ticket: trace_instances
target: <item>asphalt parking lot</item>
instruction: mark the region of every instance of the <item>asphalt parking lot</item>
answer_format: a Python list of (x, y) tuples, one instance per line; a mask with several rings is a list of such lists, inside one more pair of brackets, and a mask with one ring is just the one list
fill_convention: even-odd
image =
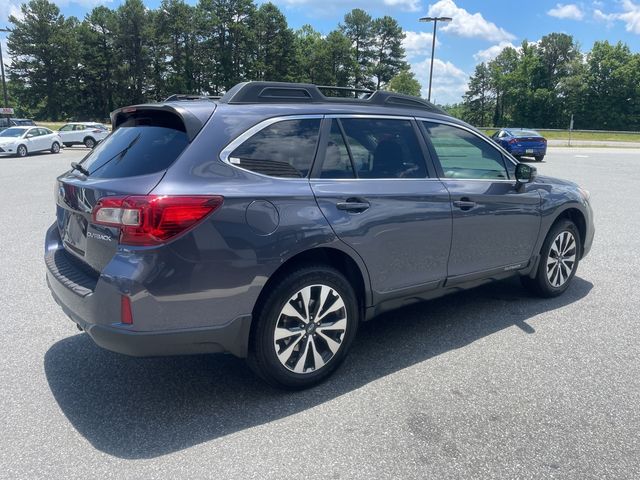
[(516, 281), (507, 281), (393, 312), (362, 326), (349, 359), (334, 377), (317, 388), (297, 393), (282, 393), (259, 382), (240, 359), (223, 355), (145, 359), (132, 359), (102, 350), (77, 331), (50, 297), (44, 278), (43, 235), (54, 219), (53, 188), (55, 176), (88, 152), (75, 146), (58, 155), (44, 154), (21, 159), (0, 158), (0, 322), (0, 478), (234, 478), (370, 479), (374, 478), (619, 479), (640, 478), (640, 192), (640, 149), (552, 148), (544, 162), (536, 165), (541, 173), (575, 180), (591, 191), (597, 230), (593, 249), (566, 295), (549, 301), (528, 297)]

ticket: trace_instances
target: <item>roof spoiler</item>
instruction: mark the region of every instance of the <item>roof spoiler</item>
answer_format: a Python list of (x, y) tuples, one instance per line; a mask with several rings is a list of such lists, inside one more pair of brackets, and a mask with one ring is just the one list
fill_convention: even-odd
[(157, 103), (159, 104), (143, 104), (124, 107), (113, 111), (110, 116), (112, 125), (112, 130), (114, 131), (133, 114), (139, 112), (162, 112), (174, 115), (180, 119), (185, 127), (185, 131), (190, 142), (194, 139), (214, 112), (216, 107), (215, 102), (203, 102), (199, 103), (189, 103), (187, 108), (177, 103), (169, 104)]

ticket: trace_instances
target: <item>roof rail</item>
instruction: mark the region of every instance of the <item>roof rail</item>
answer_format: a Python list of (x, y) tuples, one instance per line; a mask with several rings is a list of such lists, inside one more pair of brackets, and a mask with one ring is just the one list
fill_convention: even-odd
[[(411, 108), (427, 110), (436, 113), (448, 115), (445, 111), (427, 101), (417, 97), (391, 92), (378, 90), (374, 91), (365, 89), (345, 87), (323, 86), (301, 83), (273, 82), (256, 81), (239, 83), (232, 88), (220, 99), (220, 103), (237, 104), (284, 103), (339, 103)], [(347, 91), (356, 93), (364, 93), (368, 95), (364, 98), (350, 97), (335, 97), (325, 96), (321, 90)]]
[(222, 96), (203, 95), (195, 94), (172, 94), (163, 101), (166, 102), (176, 101), (195, 100), (204, 100), (202, 99), (211, 100), (219, 100)]

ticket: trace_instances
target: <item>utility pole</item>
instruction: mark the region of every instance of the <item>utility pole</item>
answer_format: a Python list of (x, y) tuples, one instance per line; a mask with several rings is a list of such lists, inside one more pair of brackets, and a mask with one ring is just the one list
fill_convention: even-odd
[[(2, 47), (0, 41), (0, 68), (1, 72), (2, 82), (4, 101), (4, 107), (9, 107), (8, 102), (8, 98), (6, 82), (5, 75), (3, 58), (2, 53)], [(8, 28), (0, 28), (0, 32), (9, 32), (12, 31)]]
[(438, 21), (443, 22), (448, 22), (453, 19), (450, 17), (423, 17), (418, 20), (421, 22), (433, 22), (433, 27), (432, 46), (430, 68), (429, 82), (428, 95), (428, 101), (431, 101), (432, 79), (435, 48), (436, 36), (437, 25)]

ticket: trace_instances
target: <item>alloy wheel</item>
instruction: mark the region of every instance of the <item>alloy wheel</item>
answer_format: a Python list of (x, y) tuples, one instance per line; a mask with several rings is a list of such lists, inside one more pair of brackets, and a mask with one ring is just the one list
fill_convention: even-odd
[(559, 233), (552, 243), (550, 249), (547, 259), (547, 278), (551, 286), (558, 288), (565, 284), (570, 277), (575, 267), (576, 263), (577, 246), (574, 235), (570, 232), (565, 230)]
[(348, 327), (347, 309), (341, 296), (334, 288), (319, 284), (304, 287), (293, 295), (286, 303), (279, 314), (274, 333), (274, 345), (276, 354), (281, 364), (290, 371), (299, 374), (307, 374), (315, 372), (322, 368), (334, 357), (341, 347)]

